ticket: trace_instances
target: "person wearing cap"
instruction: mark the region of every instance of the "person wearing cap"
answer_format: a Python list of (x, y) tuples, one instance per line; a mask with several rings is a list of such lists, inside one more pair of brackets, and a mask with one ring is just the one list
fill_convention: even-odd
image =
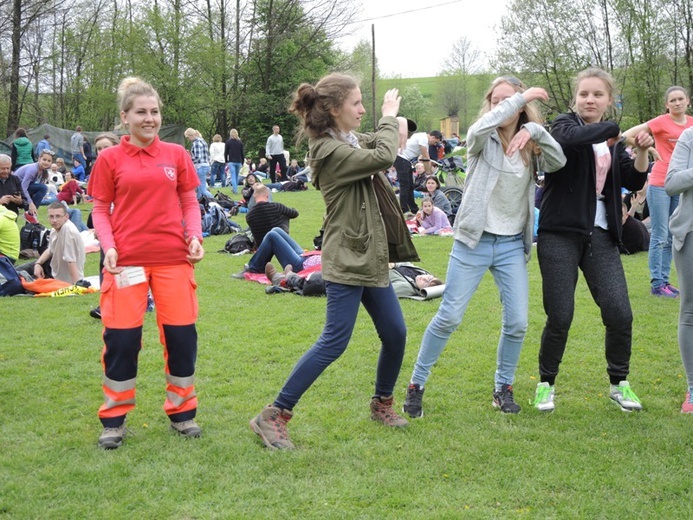
[(424, 165), (426, 175), (431, 175), (431, 168), (429, 152), (429, 145), (435, 145), (442, 140), (442, 135), (438, 130), (434, 130), (429, 133), (423, 132), (417, 132), (410, 136), (405, 147), (400, 149), (394, 163), (397, 173), (400, 190), (400, 204), (403, 212), (407, 212), (416, 213), (419, 209), (414, 201), (413, 186), (412, 165), (411, 161), (418, 158)]

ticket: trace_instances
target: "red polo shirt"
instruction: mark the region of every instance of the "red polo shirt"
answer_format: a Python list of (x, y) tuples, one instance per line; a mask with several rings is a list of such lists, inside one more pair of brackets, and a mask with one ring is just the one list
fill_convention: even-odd
[[(163, 142), (157, 137), (149, 147), (141, 148), (130, 144), (130, 136), (123, 136), (119, 145), (107, 148), (100, 153), (92, 171), (89, 188), (93, 198), (114, 205), (110, 217), (115, 245), (118, 251), (118, 265), (133, 266), (172, 265), (187, 262), (188, 248), (185, 238), (180, 194), (196, 189), (199, 179), (191, 160), (185, 149), (180, 145)], [(197, 236), (201, 236), (200, 213), (195, 211), (196, 221), (187, 223), (187, 227)]]

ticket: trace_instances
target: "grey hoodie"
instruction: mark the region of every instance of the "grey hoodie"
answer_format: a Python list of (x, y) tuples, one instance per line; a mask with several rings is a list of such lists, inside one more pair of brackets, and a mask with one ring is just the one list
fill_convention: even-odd
[[(455, 220), (453, 237), (471, 248), (475, 248), (478, 244), (485, 227), (488, 207), (492, 192), (503, 169), (505, 151), (496, 129), (500, 124), (527, 105), (521, 93), (517, 93), (485, 114), (470, 127), (467, 134), (468, 169), (465, 183), (463, 199)], [(531, 139), (541, 148), (542, 153), (539, 157), (541, 171), (552, 172), (564, 166), (566, 159), (560, 146), (541, 125), (531, 122), (522, 126), (530, 133)], [(532, 242), (534, 215), (534, 198), (535, 184), (531, 181), (526, 195), (528, 209), (524, 235), (525, 253), (528, 259), (532, 248)]]
[(682, 132), (676, 145), (670, 161), (665, 181), (665, 190), (669, 196), (680, 195), (679, 204), (670, 218), (669, 227), (673, 237), (673, 244), (676, 250), (681, 250), (688, 234), (693, 230), (693, 128), (688, 128)]

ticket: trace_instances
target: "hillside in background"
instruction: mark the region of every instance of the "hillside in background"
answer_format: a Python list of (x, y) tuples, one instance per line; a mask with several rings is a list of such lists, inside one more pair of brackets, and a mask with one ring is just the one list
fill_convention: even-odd
[[(400, 78), (400, 77), (381, 79), (377, 82), (377, 96), (379, 100), (387, 90), (393, 88), (398, 88), (403, 96), (403, 109), (402, 114), (417, 121), (419, 128), (423, 130), (441, 129), (440, 121), (448, 116), (445, 100), (454, 95), (460, 100), (460, 109), (459, 113), (460, 123), (459, 129), (461, 134), (465, 133), (468, 126), (476, 119), (482, 98), (488, 86), (491, 77), (487, 74), (470, 75), (466, 83), (466, 96), (459, 85), (459, 77), (441, 76), (417, 78)], [(421, 107), (420, 113), (416, 114), (407, 113), (407, 106), (406, 91), (414, 87), (419, 90), (423, 98), (427, 102), (425, 107)]]

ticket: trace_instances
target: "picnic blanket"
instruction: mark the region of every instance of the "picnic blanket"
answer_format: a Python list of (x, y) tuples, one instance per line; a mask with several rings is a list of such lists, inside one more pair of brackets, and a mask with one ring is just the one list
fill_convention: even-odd
[[(252, 281), (267, 285), (271, 285), (271, 281), (268, 279), (264, 273), (254, 273), (246, 272), (244, 274), (244, 278), (249, 281)], [(321, 271), (321, 264), (318, 264), (303, 270), (296, 273), (294, 273), (303, 278), (307, 278), (311, 273)]]

